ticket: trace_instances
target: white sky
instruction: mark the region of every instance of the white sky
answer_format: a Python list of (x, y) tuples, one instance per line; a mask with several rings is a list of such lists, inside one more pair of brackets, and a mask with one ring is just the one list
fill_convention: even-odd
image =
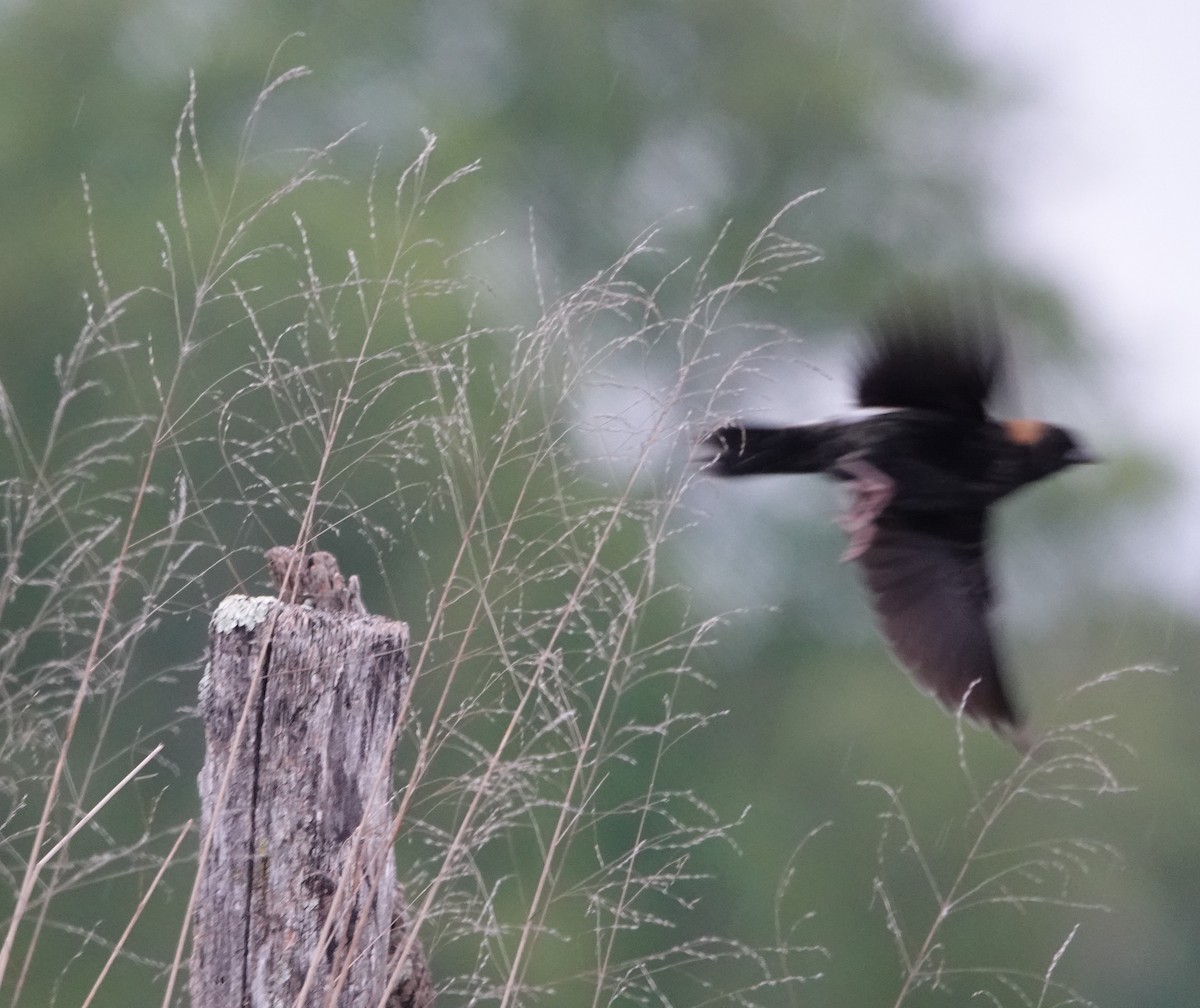
[(1200, 602), (1200, 292), (1200, 40), (1200, 5), (1186, 0), (1145, 0), (1132, 4), (1099, 3), (1094, 0), (937, 0), (949, 26), (968, 50), (1025, 88), (1031, 97), (997, 137), (995, 159), (1003, 196), (999, 230), (1014, 258), (1034, 266), (1059, 284), (1077, 310), (1087, 335), (1110, 355), (1112, 389), (1122, 421), (1178, 466), (1184, 487), (1170, 514), (1154, 516), (1168, 526), (1142, 530), (1138, 547), (1149, 562), (1151, 583), (1157, 566), (1170, 595), (1193, 606)]

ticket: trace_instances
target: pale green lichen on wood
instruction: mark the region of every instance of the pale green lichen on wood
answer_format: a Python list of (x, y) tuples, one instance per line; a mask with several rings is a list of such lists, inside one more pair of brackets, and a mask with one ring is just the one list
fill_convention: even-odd
[(224, 634), (236, 629), (254, 630), (266, 618), (271, 609), (280, 602), (273, 596), (259, 596), (229, 595), (218, 604), (211, 621), (213, 630), (218, 634)]

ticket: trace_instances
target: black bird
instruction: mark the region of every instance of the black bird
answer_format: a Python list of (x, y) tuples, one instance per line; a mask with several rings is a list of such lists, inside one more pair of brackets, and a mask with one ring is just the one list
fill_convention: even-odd
[(918, 686), (950, 708), (1018, 740), (1022, 718), (1010, 699), (990, 627), (993, 598), (986, 549), (988, 507), (1012, 492), (1075, 464), (1095, 461), (1079, 439), (1066, 429), (1036, 420), (995, 420), (984, 408), (1004, 372), (1001, 341), (994, 332), (941, 320), (905, 318), (880, 324), (856, 374), (857, 403), (871, 410), (840, 419), (783, 428), (734, 423), (712, 432), (701, 443), (708, 472), (725, 477), (782, 473), (824, 473), (849, 486), (850, 503), (838, 521), (850, 538), (842, 560), (858, 561), (885, 637)]

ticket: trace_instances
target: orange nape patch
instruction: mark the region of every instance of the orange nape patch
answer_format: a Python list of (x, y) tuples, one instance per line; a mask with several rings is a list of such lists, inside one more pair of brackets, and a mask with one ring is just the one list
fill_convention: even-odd
[(1003, 425), (1010, 440), (1017, 444), (1032, 445), (1042, 440), (1045, 434), (1047, 426), (1043, 421), (1032, 419), (1016, 419), (1003, 422)]

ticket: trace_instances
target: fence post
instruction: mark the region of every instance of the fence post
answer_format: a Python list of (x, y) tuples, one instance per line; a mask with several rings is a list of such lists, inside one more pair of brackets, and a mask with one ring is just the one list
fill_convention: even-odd
[(374, 1008), (386, 995), (396, 1008), (425, 1008), (433, 1002), (424, 953), (415, 941), (399, 985), (388, 993), (383, 989), (407, 933), (407, 905), (396, 881), (392, 842), (393, 740), (408, 677), (406, 624), (365, 613), (355, 577), (344, 581), (330, 553), (305, 554), (280, 546), (266, 554), (280, 597), (229, 596), (218, 605), (210, 626), (209, 662), (200, 685), (199, 709), (205, 725), (206, 758), (198, 780), (202, 806), (200, 873), (195, 900), (190, 978), (192, 1008), (299, 1005)]

